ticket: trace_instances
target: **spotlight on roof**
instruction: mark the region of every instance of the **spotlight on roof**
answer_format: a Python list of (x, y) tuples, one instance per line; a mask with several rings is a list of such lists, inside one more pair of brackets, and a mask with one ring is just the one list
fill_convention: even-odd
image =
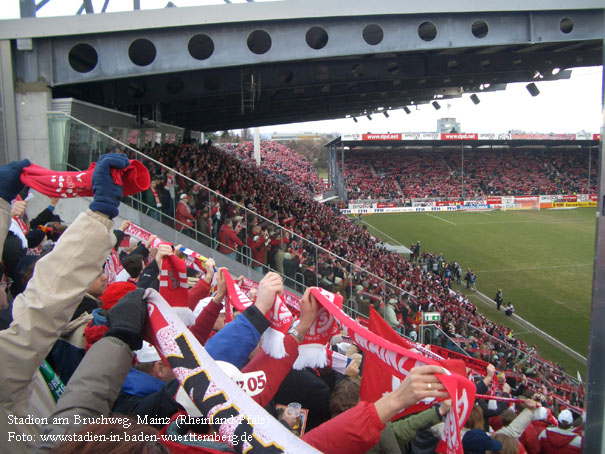
[(368, 121), (369, 119), (371, 122), (372, 118), (370, 114), (369, 114), (367, 114)]
[(430, 104), (432, 104), (435, 109), (435, 110), (439, 110), (441, 108), (440, 104), (436, 101), (434, 101)]
[(476, 105), (480, 103), (480, 99), (479, 98), (476, 94), (472, 94), (470, 97), (471, 101)]
[(358, 121), (356, 117), (352, 117), (354, 122), (357, 123)]
[(532, 82), (526, 85), (526, 89), (528, 90), (532, 97), (535, 97), (539, 95), (540, 94), (540, 90), (538, 88), (535, 84), (535, 83)]
[(409, 115), (411, 112), (411, 110), (406, 106), (404, 106), (403, 109), (405, 113)]
[(389, 118), (389, 116), (388, 112), (384, 111), (383, 113), (386, 118)]

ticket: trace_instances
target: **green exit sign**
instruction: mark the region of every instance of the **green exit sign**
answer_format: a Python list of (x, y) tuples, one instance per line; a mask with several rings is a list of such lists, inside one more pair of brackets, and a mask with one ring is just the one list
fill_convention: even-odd
[(423, 318), (425, 322), (436, 322), (440, 321), (440, 313), (438, 312), (427, 312), (423, 313)]

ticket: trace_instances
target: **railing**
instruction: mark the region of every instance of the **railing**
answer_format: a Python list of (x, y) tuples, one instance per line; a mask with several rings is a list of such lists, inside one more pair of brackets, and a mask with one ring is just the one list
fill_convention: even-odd
[[(289, 287), (301, 290), (310, 285), (323, 286), (319, 272), (323, 265), (336, 264), (347, 285), (339, 288), (346, 300), (353, 295), (352, 280), (381, 282), (381, 285), (374, 295), (386, 301), (393, 296), (414, 295), (392, 284), (381, 277), (362, 268), (261, 215), (209, 188), (112, 136), (112, 131), (105, 132), (91, 126), (76, 118), (62, 112), (49, 112), (49, 123), (52, 164), (57, 170), (72, 169), (83, 170), (103, 154), (110, 152), (125, 152), (129, 157), (138, 159), (149, 168), (152, 175), (161, 175), (171, 185), (167, 191), (163, 184), (157, 188), (162, 204), (156, 206), (153, 193), (149, 191), (124, 199), (127, 204), (213, 248), (219, 248), (244, 264), (255, 264), (249, 245), (254, 236), (246, 229), (253, 220), (264, 225), (264, 235), (267, 241), (272, 240), (278, 245), (266, 254), (273, 260), (262, 263), (263, 268), (279, 272)], [(217, 229), (225, 219), (225, 213), (233, 213), (242, 217), (238, 236), (246, 247), (233, 248), (220, 241)], [(300, 263), (287, 252), (287, 245), (295, 242), (302, 247), (298, 250), (315, 269), (315, 273), (308, 273), (306, 278), (300, 270)], [(208, 220), (197, 216), (206, 210), (210, 211), (218, 204), (220, 208), (221, 220), (211, 219), (214, 228), (211, 233), (201, 225)], [(178, 199), (181, 192), (191, 196), (188, 206), (194, 216), (188, 222), (179, 211), (187, 212), (187, 207)], [(192, 150), (200, 154), (210, 152), (206, 146)], [(126, 134), (120, 131), (115, 133), (121, 137)]]

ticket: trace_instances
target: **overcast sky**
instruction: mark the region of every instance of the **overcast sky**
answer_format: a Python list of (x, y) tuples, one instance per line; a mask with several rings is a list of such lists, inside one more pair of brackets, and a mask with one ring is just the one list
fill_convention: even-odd
[[(437, 119), (450, 116), (457, 118), (463, 132), (506, 132), (513, 129), (535, 132), (575, 133), (583, 130), (598, 134), (605, 118), (602, 108), (602, 66), (575, 69), (570, 80), (536, 83), (541, 93), (536, 97), (531, 97), (524, 84), (509, 84), (506, 91), (480, 94), (481, 104), (474, 105), (467, 94), (458, 99), (439, 102), (442, 107), (438, 112), (430, 105), (421, 105), (409, 115), (400, 110), (391, 112), (388, 119), (382, 115), (373, 115), (372, 122), (365, 117), (359, 118), (357, 124), (351, 119), (346, 119), (271, 126), (261, 128), (261, 133), (280, 132), (335, 132), (340, 133), (427, 132), (436, 130)], [(74, 15), (82, 4), (82, 0), (51, 0), (37, 12), (37, 17)], [(0, 18), (5, 19), (19, 18), (19, 0), (2, 0)], [(132, 9), (132, 0), (110, 0), (107, 11), (112, 12)], [(179, 7), (225, 3), (221, 0), (172, 0)], [(140, 0), (142, 9), (163, 8), (169, 0)], [(105, 0), (92, 0), (95, 11), (99, 13)], [(245, 0), (230, 0), (234, 3), (245, 3)]]

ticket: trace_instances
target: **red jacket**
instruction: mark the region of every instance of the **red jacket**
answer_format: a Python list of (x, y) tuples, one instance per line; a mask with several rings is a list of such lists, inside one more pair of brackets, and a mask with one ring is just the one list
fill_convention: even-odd
[(220, 243), (217, 251), (223, 254), (228, 254), (235, 251), (237, 249), (236, 246), (244, 246), (244, 244), (237, 236), (231, 227), (225, 224), (221, 227), (219, 234), (219, 241)]
[(189, 206), (184, 202), (182, 201), (177, 204), (176, 215), (176, 219), (180, 224), (177, 225), (177, 230), (182, 231), (184, 227), (183, 224), (189, 227), (194, 227), (194, 218), (191, 213)]
[(265, 238), (261, 235), (257, 235), (258, 239), (254, 242), (253, 237), (248, 237), (247, 243), (251, 250), (253, 261), (258, 262), (253, 265), (258, 266), (258, 263), (263, 264), (265, 264), (266, 260), (265, 251)]
[(519, 440), (525, 448), (528, 454), (540, 454), (541, 450), (539, 436), (544, 430), (551, 426), (547, 422), (535, 420), (531, 422), (522, 435)]
[(583, 447), (583, 441), (582, 437), (577, 435), (569, 430), (565, 430), (555, 427), (549, 427), (541, 433), (539, 437), (541, 445), (541, 450), (542, 454), (581, 454)]

